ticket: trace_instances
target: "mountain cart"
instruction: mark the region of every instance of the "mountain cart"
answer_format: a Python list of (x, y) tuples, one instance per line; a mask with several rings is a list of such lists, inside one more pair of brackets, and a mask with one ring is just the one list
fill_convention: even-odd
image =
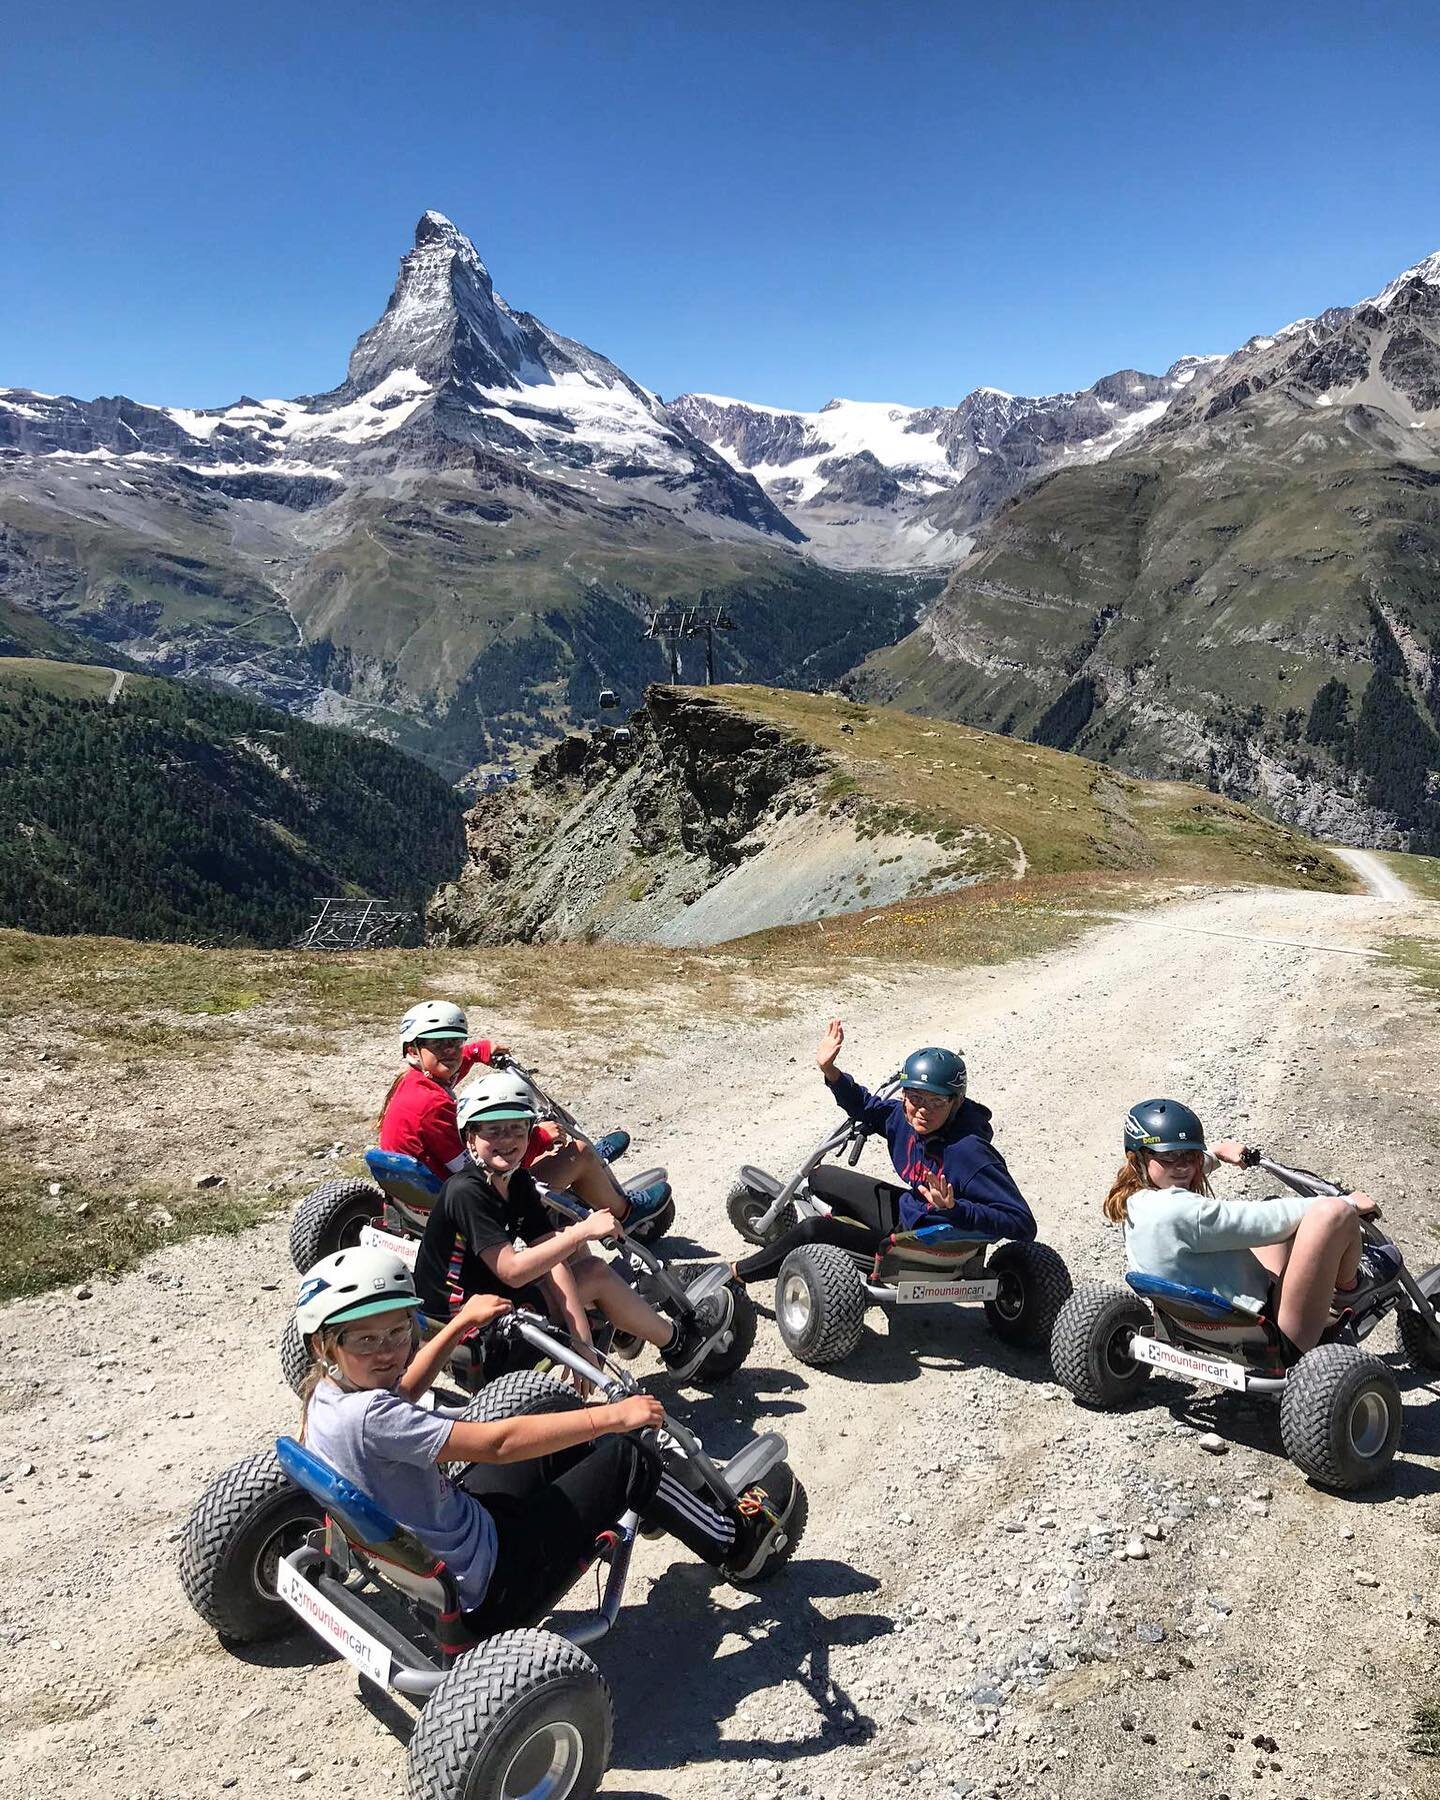
[[(1195, 1384), (1211, 1384), (1240, 1394), (1261, 1393), (1279, 1401), (1281, 1438), (1287, 1456), (1316, 1484), (1343, 1492), (1366, 1488), (1381, 1480), (1396, 1453), (1402, 1429), (1401, 1392), (1393, 1369), (1359, 1347), (1386, 1315), (1396, 1313), (1400, 1346), (1413, 1367), (1440, 1371), (1440, 1264), (1413, 1277), (1397, 1247), (1372, 1219), (1361, 1219), (1363, 1237), (1393, 1273), (1359, 1293), (1356, 1306), (1338, 1314), (1319, 1346), (1299, 1355), (1283, 1336), (1267, 1306), (1132, 1270), (1123, 1287), (1088, 1282), (1075, 1291), (1055, 1321), (1051, 1354), (1056, 1378), (1085, 1406), (1111, 1409), (1136, 1399), (1156, 1369)], [(1322, 1177), (1261, 1157), (1256, 1164), (1302, 1195), (1340, 1195), (1347, 1191)]]
[[(592, 1565), (606, 1570), (604, 1592), (594, 1612), (476, 1640), (466, 1629), (452, 1578), (442, 1561), (360, 1489), (289, 1436), (275, 1446), (222, 1472), (197, 1503), (183, 1534), (178, 1568), (187, 1599), (228, 1645), (245, 1645), (284, 1635), (302, 1624), (370, 1680), (422, 1708), (407, 1751), (409, 1792), (429, 1800), (588, 1800), (604, 1775), (611, 1748), (612, 1701), (605, 1679), (584, 1649), (608, 1632), (619, 1612), (640, 1518), (631, 1510), (597, 1539)], [(710, 1459), (696, 1435), (667, 1416), (653, 1440), (662, 1461), (692, 1492), (726, 1506), (766, 1476), (786, 1498), (754, 1561), (726, 1578), (746, 1585), (772, 1577), (793, 1556), (807, 1522), (805, 1490), (785, 1466), (786, 1442), (775, 1432), (758, 1436), (723, 1464)], [(457, 1416), (486, 1423), (582, 1405), (575, 1388), (535, 1371), (521, 1371), (493, 1382)], [(546, 1320), (519, 1312), (499, 1327), (614, 1401), (638, 1391), (632, 1376), (607, 1358), (598, 1369)]]
[[(859, 1343), (865, 1310), (872, 1305), (981, 1307), (993, 1333), (1007, 1343), (1030, 1350), (1048, 1345), (1055, 1317), (1071, 1292), (1070, 1274), (1058, 1253), (1040, 1242), (1002, 1241), (942, 1224), (925, 1224), (912, 1231), (892, 1233), (878, 1255), (817, 1242), (793, 1248), (775, 1277), (775, 1315), (784, 1345), (802, 1362), (819, 1367), (843, 1361)], [(756, 1166), (744, 1165), (726, 1203), (730, 1222), (745, 1240), (762, 1246), (776, 1242), (804, 1218), (847, 1212), (867, 1180), (852, 1173), (870, 1134), (860, 1122), (847, 1119), (833, 1128), (785, 1183)], [(885, 1100), (899, 1090), (898, 1073), (883, 1083), (876, 1096)], [(838, 1168), (826, 1159), (845, 1150), (846, 1168)]]

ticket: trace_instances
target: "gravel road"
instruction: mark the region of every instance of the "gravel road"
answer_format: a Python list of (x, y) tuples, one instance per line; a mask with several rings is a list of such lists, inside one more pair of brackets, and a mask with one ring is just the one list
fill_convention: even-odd
[[(777, 1585), (741, 1595), (664, 1542), (643, 1543), (621, 1623), (596, 1653), (615, 1690), (619, 1723), (608, 1796), (796, 1798), (875, 1788), (928, 1800), (970, 1795), (1396, 1796), (1421, 1791), (1403, 1737), (1414, 1697), (1438, 1685), (1435, 1580), (1440, 1528), (1440, 1394), (1407, 1373), (1407, 1435), (1391, 1481), (1377, 1494), (1347, 1501), (1309, 1489), (1281, 1455), (1273, 1409), (1156, 1380), (1139, 1409), (1116, 1418), (1084, 1414), (1050, 1382), (1044, 1363), (1000, 1348), (976, 1312), (873, 1313), (861, 1348), (842, 1369), (816, 1373), (789, 1362), (767, 1315), (748, 1367), (717, 1397), (685, 1393), (676, 1405), (721, 1453), (761, 1427), (782, 1429), (811, 1495), (811, 1527), (799, 1559)], [(5, 1795), (146, 1800), (402, 1792), (403, 1716), (300, 1638), (239, 1655), (226, 1652), (187, 1610), (173, 1574), (174, 1539), (190, 1504), (214, 1472), (295, 1423), (273, 1356), (293, 1284), (279, 1221), (240, 1237), (175, 1247), (84, 1301), (65, 1294), (0, 1310), (0, 1626)], [(1098, 1215), (1126, 1106), (1155, 1091), (1183, 1095), (1211, 1125), (1375, 1191), (1416, 1264), (1435, 1256), (1433, 1006), (1363, 949), (1389, 929), (1434, 930), (1435, 909), (1324, 895), (1240, 892), (1113, 925), (1064, 952), (985, 972), (924, 971), (836, 991), (851, 1071), (877, 1081), (919, 1042), (962, 1043), (1014, 1171), (1076, 1279), (1118, 1274), (1121, 1249)], [(793, 1021), (737, 1032), (679, 1029), (648, 1062), (595, 1084), (584, 1116), (631, 1127), (638, 1159), (670, 1164), (687, 1230), (706, 1250), (734, 1254), (722, 1197), (740, 1159), (787, 1171), (833, 1119), (811, 1058), (816, 1029)], [(1212, 1456), (1198, 1442), (1213, 1427), (1228, 1449)]]

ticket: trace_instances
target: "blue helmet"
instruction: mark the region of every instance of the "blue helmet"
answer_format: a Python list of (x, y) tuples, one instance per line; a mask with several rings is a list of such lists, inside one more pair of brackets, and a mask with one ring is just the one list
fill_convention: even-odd
[(967, 1090), (967, 1070), (962, 1056), (957, 1052), (934, 1046), (915, 1051), (906, 1060), (899, 1085), (903, 1089), (919, 1090), (964, 1100)]
[(1124, 1148), (1127, 1153), (1197, 1151), (1203, 1153), (1206, 1148), (1203, 1126), (1197, 1114), (1184, 1104), (1168, 1099), (1154, 1099), (1139, 1102), (1131, 1108), (1124, 1125)]

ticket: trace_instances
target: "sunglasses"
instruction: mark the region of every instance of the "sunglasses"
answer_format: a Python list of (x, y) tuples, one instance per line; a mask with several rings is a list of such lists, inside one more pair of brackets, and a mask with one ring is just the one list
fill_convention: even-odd
[(350, 1353), (362, 1356), (373, 1356), (385, 1350), (399, 1349), (410, 1345), (413, 1333), (413, 1323), (407, 1318), (405, 1322), (386, 1330), (344, 1330), (339, 1337), (339, 1344)]
[(448, 1061), (460, 1057), (464, 1045), (460, 1039), (431, 1039), (423, 1038), (416, 1041), (419, 1048), (428, 1052), (438, 1059)]

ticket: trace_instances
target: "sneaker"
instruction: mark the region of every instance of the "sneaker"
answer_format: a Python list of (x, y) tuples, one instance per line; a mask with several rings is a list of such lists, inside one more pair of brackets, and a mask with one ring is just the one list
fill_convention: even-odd
[(672, 1191), (668, 1182), (661, 1181), (643, 1189), (627, 1192), (628, 1208), (621, 1222), (627, 1233), (647, 1245), (652, 1243), (668, 1229), (674, 1218)]
[(1335, 1302), (1337, 1306), (1352, 1310), (1373, 1290), (1388, 1284), (1396, 1278), (1402, 1265), (1401, 1255), (1397, 1247), (1389, 1243), (1367, 1243), (1362, 1251), (1353, 1283), (1348, 1287), (1335, 1289)]
[(631, 1143), (630, 1133), (620, 1130), (615, 1130), (595, 1140), (594, 1147), (601, 1159), (608, 1164), (613, 1163), (626, 1153)]
[(735, 1545), (722, 1570), (728, 1579), (743, 1582), (762, 1580), (783, 1561), (792, 1547), (792, 1524), (798, 1529), (797, 1511), (804, 1493), (787, 1465), (778, 1463), (761, 1482), (746, 1489), (735, 1503), (740, 1516)]
[(669, 1373), (683, 1379), (695, 1373), (718, 1340), (728, 1328), (733, 1317), (734, 1299), (728, 1288), (722, 1288), (705, 1300), (692, 1316), (677, 1321), (675, 1341), (669, 1346), (661, 1349), (660, 1353)]

